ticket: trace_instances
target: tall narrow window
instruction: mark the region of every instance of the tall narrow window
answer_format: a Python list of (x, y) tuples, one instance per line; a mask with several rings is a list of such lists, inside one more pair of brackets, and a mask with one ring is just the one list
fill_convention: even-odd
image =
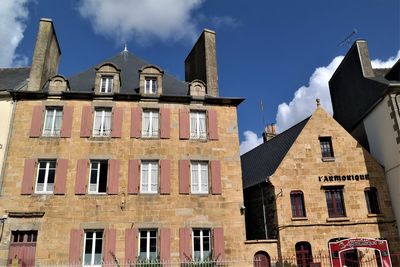
[(157, 78), (153, 78), (147, 77), (145, 79), (145, 94), (157, 94)]
[(144, 110), (142, 114), (142, 137), (147, 137), (149, 138), (154, 137), (158, 137), (159, 135), (159, 111), (155, 109), (151, 109), (149, 110)]
[(104, 76), (101, 78), (100, 93), (111, 93), (113, 88), (113, 77), (111, 76)]
[(296, 254), (297, 266), (300, 267), (310, 267), (310, 263), (312, 263), (313, 262), (311, 246), (310, 243), (306, 242), (297, 242), (295, 246)]
[(208, 167), (208, 162), (200, 161), (195, 161), (191, 162), (191, 192), (195, 194), (208, 194), (209, 190), (209, 186)]
[(92, 231), (86, 231), (84, 237), (84, 266), (102, 266), (102, 257), (103, 235), (103, 231), (101, 230), (94, 230)]
[(321, 150), (322, 156), (322, 158), (333, 158), (334, 156), (332, 145), (331, 137), (321, 137), (319, 138)]
[(110, 135), (111, 129), (111, 119), (112, 115), (111, 108), (96, 108), (95, 113), (94, 119), (93, 134), (94, 137), (106, 137)]
[(139, 258), (143, 260), (153, 260), (157, 259), (157, 230), (155, 229), (151, 229), (149, 230), (140, 230), (139, 233)]
[(158, 191), (158, 161), (142, 161), (141, 166), (141, 175), (140, 192), (143, 193), (157, 193)]
[(107, 187), (107, 181), (108, 165), (108, 161), (104, 160), (94, 160), (90, 162), (90, 167), (89, 188), (89, 193), (106, 193)]
[(55, 172), (56, 168), (56, 161), (54, 160), (40, 160), (38, 166), (37, 176), (35, 190), (36, 193), (53, 193), (54, 189)]
[(304, 203), (304, 196), (302, 191), (292, 191), (290, 194), (291, 201), (292, 217), (296, 218), (297, 217), (306, 217), (306, 215)]
[(193, 229), (192, 235), (193, 251), (194, 260), (197, 261), (201, 261), (210, 259), (211, 255), (211, 230), (209, 229)]
[(60, 132), (62, 123), (62, 108), (58, 107), (46, 107), (45, 117), (43, 129), (42, 134), (44, 136), (60, 136)]
[(206, 112), (204, 111), (191, 111), (190, 114), (190, 138), (193, 139), (206, 139), (207, 135), (206, 122)]
[(328, 212), (330, 218), (341, 217), (345, 217), (345, 209), (343, 195), (343, 189), (341, 188), (328, 188), (330, 189), (326, 189), (325, 193), (326, 197)]
[(380, 210), (378, 202), (377, 191), (378, 190), (374, 187), (369, 187), (364, 190), (365, 195), (367, 204), (368, 212), (370, 214), (380, 214)]

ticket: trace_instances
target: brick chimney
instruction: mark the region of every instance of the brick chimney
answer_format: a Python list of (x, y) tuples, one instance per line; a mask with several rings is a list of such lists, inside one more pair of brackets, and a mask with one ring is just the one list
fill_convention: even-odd
[(218, 81), (217, 65), (216, 54), (216, 32), (206, 29), (205, 29), (199, 38), (189, 54), (185, 60), (185, 78), (186, 82), (191, 82), (197, 79), (202, 81), (206, 84), (207, 88), (207, 95), (214, 96), (219, 96)]
[(263, 134), (262, 133), (263, 139), (263, 141), (266, 142), (270, 140), (276, 136), (277, 135), (276, 130), (276, 124), (268, 124), (265, 128)]
[(41, 18), (39, 25), (39, 31), (38, 31), (36, 43), (33, 55), (31, 68), (27, 90), (30, 91), (40, 91), (45, 83), (52, 77), (58, 73), (58, 68), (61, 52), (56, 35), (52, 20), (51, 19)]

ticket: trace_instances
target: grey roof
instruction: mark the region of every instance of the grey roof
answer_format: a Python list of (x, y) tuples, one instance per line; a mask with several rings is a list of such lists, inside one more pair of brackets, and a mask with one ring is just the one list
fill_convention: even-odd
[[(142, 67), (153, 64), (149, 63), (133, 54), (129, 52), (125, 51), (117, 55), (100, 63), (110, 62), (116, 65), (121, 70), (120, 74), (121, 78), (121, 86), (120, 93), (129, 94), (139, 94), (139, 71)], [(99, 64), (98, 64), (80, 73), (68, 78), (71, 91), (92, 92), (95, 84), (95, 69)], [(163, 94), (168, 95), (188, 95), (188, 84), (166, 73), (163, 74)]]
[(30, 68), (0, 68), (0, 90), (12, 90), (16, 89), (20, 86), (29, 78)]
[(245, 189), (255, 185), (259, 184), (268, 180), (269, 176), (273, 175), (276, 170), (308, 121), (310, 117), (309, 117), (283, 132), (268, 141), (263, 143), (250, 151), (241, 156), (241, 162), (243, 186)]

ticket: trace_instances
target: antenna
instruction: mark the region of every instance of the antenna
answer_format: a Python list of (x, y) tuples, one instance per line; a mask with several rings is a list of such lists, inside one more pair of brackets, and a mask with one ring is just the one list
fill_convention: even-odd
[(263, 123), (262, 128), (264, 131), (264, 129), (266, 125), (264, 113), (264, 107), (263, 102), (264, 101), (260, 100), (260, 109), (262, 116), (262, 123)]
[(353, 38), (352, 37), (358, 33), (357, 29), (354, 28), (352, 32), (347, 36), (346, 36), (344, 40), (343, 40), (337, 45), (338, 47), (346, 45), (350, 46), (353, 40)]

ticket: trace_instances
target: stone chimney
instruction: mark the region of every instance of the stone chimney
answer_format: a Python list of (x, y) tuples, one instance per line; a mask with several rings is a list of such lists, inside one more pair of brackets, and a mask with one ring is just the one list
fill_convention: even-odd
[(268, 124), (265, 128), (265, 129), (262, 135), (263, 137), (263, 141), (266, 142), (270, 140), (277, 135), (276, 132), (276, 124)]
[(33, 55), (32, 62), (29, 79), (27, 90), (30, 91), (37, 91), (41, 90), (44, 84), (52, 77), (58, 73), (58, 68), (61, 52), (56, 35), (52, 20), (51, 19), (41, 18), (39, 25), (39, 29), (36, 42), (35, 49)]
[(202, 81), (206, 84), (207, 90), (207, 95), (219, 97), (218, 80), (217, 66), (216, 53), (216, 32), (206, 29), (205, 29), (199, 38), (189, 54), (185, 60), (185, 78), (186, 82), (191, 82), (196, 79)]

